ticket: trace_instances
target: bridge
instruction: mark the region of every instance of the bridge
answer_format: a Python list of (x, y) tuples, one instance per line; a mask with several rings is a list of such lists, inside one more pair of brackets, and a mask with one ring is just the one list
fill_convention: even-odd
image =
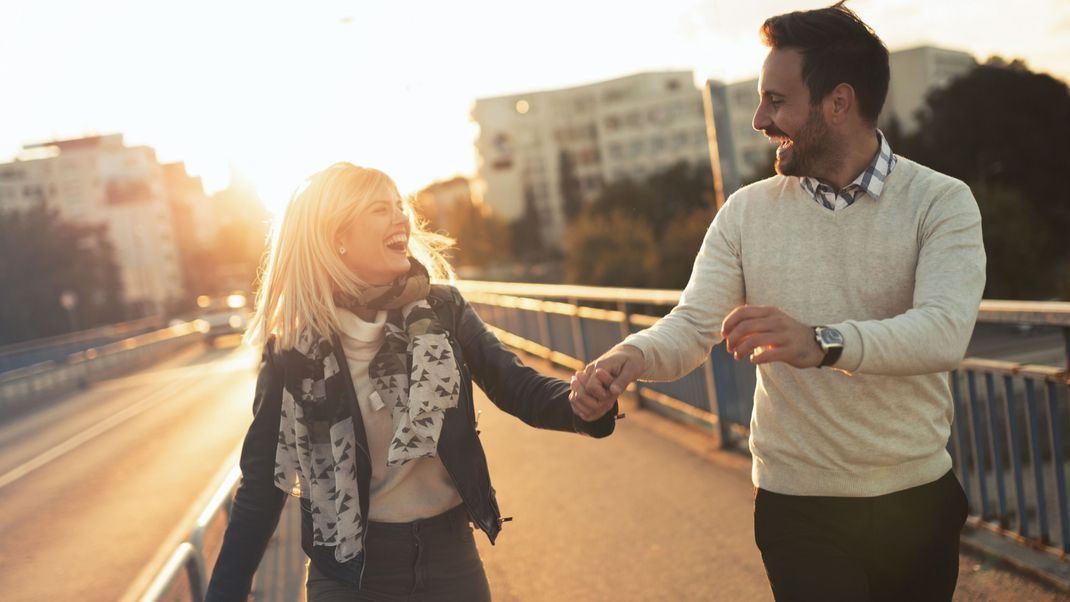
[[(248, 425), (255, 354), (240, 347), (203, 348), (196, 333), (178, 326), (86, 349), (52, 365), (0, 374), (0, 498), (4, 539), (0, 546), (0, 587), (5, 599), (197, 600), (202, 597), (226, 521), (230, 496), (237, 482), (236, 447)], [(751, 489), (746, 444), (754, 370), (716, 347), (706, 363), (675, 383), (640, 383), (622, 400), (627, 415), (612, 438), (602, 441), (532, 430), (494, 409), (484, 396), (475, 401), (483, 411), (480, 426), (504, 513), (513, 517), (496, 546), (479, 543), (495, 600), (771, 600), (751, 530)], [(956, 418), (949, 448), (971, 504), (960, 569), (959, 599), (1061, 599), (1069, 590), (1070, 513), (1065, 472), (1070, 355), (1070, 303), (985, 301), (967, 359), (950, 375)], [(649, 325), (675, 304), (680, 292), (464, 282), (458, 285), (499, 337), (541, 370), (565, 376), (630, 333)], [(256, 578), (253, 597), (258, 600), (301, 600), (304, 558), (299, 549), (296, 504), (290, 504)]]

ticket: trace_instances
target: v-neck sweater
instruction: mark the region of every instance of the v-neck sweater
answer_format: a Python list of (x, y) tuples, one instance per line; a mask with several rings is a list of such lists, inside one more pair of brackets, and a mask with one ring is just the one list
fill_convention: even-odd
[(705, 360), (712, 346), (720, 342), (721, 321), (741, 304), (776, 306), (804, 324), (835, 327), (845, 336), (845, 348), (834, 368), (797, 369), (780, 362), (758, 365), (750, 432), (754, 485), (783, 494), (855, 497), (876, 496), (931, 482), (945, 474), (953, 465), (946, 448), (954, 415), (948, 375), (963, 357), (973, 329), (985, 281), (985, 260), (978, 206), (966, 184), (901, 157), (878, 200), (865, 195), (846, 208), (832, 212), (814, 202), (794, 177), (776, 176), (740, 189), (720, 209), (707, 233), (678, 306), (653, 326), (624, 340), (644, 352), (647, 381), (680, 378)]
[(419, 458), (398, 466), (387, 466), (387, 455), (394, 433), (393, 417), (390, 409), (382, 401), (369, 376), (369, 365), (383, 343), (386, 312), (380, 311), (373, 322), (366, 321), (346, 310), (338, 310), (341, 329), (339, 336), (354, 385), (371, 456), (372, 472), (370, 483), (369, 520), (378, 522), (397, 523), (409, 522), (438, 515), (463, 503), (439, 456)]

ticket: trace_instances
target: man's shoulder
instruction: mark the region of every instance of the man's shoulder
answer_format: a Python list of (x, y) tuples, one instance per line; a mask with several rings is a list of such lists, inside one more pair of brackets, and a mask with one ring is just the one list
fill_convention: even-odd
[(762, 180), (757, 181), (740, 188), (730, 195), (726, 201), (725, 205), (736, 205), (750, 201), (755, 202), (760, 199), (768, 201), (779, 198), (790, 187), (793, 182), (798, 186), (798, 179), (777, 174)]
[(936, 195), (953, 190), (968, 192), (970, 188), (963, 181), (905, 157), (897, 154), (897, 162), (891, 176), (896, 179), (892, 182), (897, 182), (914, 187), (930, 189)]

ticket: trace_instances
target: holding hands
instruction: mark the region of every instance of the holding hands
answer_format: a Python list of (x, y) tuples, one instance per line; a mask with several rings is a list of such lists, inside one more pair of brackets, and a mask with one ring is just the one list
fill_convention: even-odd
[(589, 363), (584, 370), (577, 372), (571, 379), (570, 403), (575, 414), (585, 421), (592, 421), (599, 418), (612, 408), (617, 397), (642, 374), (645, 364), (642, 352), (636, 347), (629, 345), (617, 345), (593, 362)]

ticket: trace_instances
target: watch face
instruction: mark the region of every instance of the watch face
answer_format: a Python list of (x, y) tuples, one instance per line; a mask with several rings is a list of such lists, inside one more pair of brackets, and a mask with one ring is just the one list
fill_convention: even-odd
[(823, 328), (820, 332), (821, 340), (827, 345), (842, 345), (844, 341), (842, 334), (837, 330), (830, 328)]

